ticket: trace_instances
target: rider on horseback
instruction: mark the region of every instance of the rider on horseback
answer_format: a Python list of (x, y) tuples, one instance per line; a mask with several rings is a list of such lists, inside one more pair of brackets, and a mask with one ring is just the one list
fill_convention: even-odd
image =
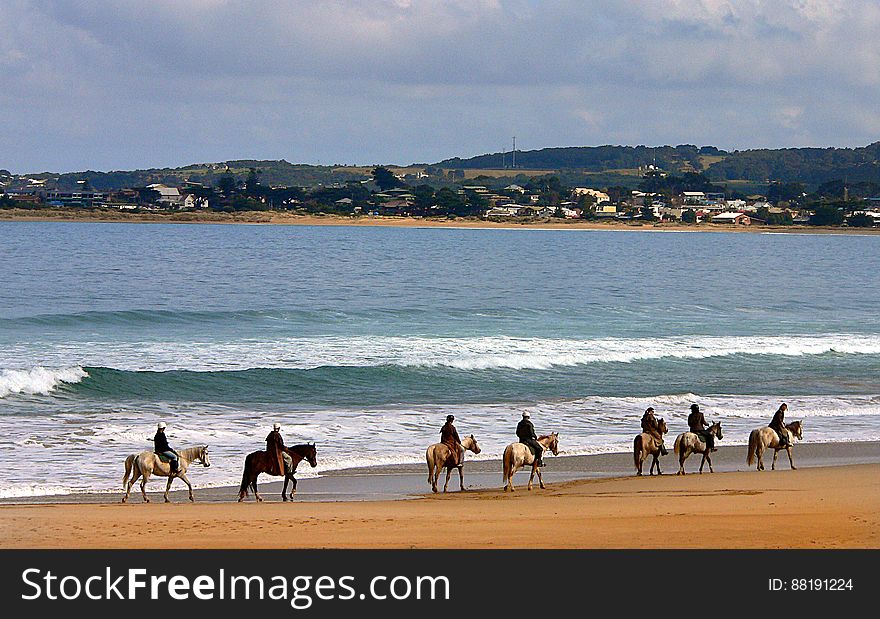
[(462, 445), (456, 429), (453, 423), (454, 415), (449, 414), (446, 418), (446, 422), (442, 427), (440, 433), (442, 443), (449, 447), (450, 453), (449, 463), (453, 466), (458, 466), (462, 463), (464, 449)]
[(544, 466), (542, 459), (543, 446), (537, 440), (537, 436), (533, 425), (530, 419), (530, 415), (527, 411), (522, 413), (522, 420), (517, 424), (516, 433), (520, 443), (526, 444), (533, 452), (535, 459), (535, 464), (538, 468)]
[(787, 409), (787, 404), (782, 403), (774, 415), (769, 427), (776, 431), (779, 438), (779, 447), (784, 448), (789, 447), (790, 443), (784, 421), (784, 414)]
[(167, 458), (170, 468), (172, 474), (176, 473), (179, 467), (178, 454), (170, 446), (167, 438), (165, 434), (166, 422), (158, 422), (157, 431), (154, 437), (154, 452), (160, 456)]
[(688, 418), (688, 424), (691, 432), (698, 435), (706, 444), (707, 449), (713, 452), (718, 450), (714, 446), (714, 436), (704, 428), (711, 426), (705, 419), (697, 404), (692, 404), (690, 408), (691, 412)]
[(293, 463), (292, 458), (284, 449), (284, 442), (280, 432), (280, 423), (274, 423), (273, 429), (266, 438), (267, 447), (267, 451), (270, 455), (274, 454), (278, 462), (278, 467), (279, 475), (290, 476), (293, 474)]
[(646, 410), (641, 420), (641, 425), (642, 431), (647, 433), (659, 440), (659, 443), (661, 455), (667, 455), (668, 451), (665, 447), (662, 433), (659, 427), (659, 423), (655, 417), (653, 408), (649, 406)]

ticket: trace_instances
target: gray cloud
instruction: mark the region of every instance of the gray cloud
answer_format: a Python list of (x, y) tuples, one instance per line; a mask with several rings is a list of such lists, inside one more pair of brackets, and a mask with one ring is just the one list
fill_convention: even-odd
[(605, 143), (699, 143), (727, 147), (864, 144), (880, 136), (880, 42), (880, 6), (873, 0), (649, 0), (620, 1), (448, 0), (273, 1), (193, 0), (93, 0), (89, 2), (7, 0), (0, 8), (0, 138), (3, 166), (21, 171), (171, 165), (236, 157), (283, 157), (294, 161), (367, 163), (424, 161), (500, 149), (514, 133), (524, 148)]

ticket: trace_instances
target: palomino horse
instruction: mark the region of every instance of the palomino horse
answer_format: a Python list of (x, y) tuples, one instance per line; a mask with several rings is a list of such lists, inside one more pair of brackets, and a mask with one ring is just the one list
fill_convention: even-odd
[[(542, 479), (540, 468), (535, 465), (535, 457), (531, 449), (524, 443), (516, 442), (508, 445), (503, 452), (503, 481), (505, 482), (504, 491), (515, 491), (512, 481), (513, 475), (525, 465), (531, 465), (531, 472), (528, 484), (528, 490), (532, 489), (533, 478), (537, 472), (541, 490), (545, 488)], [(554, 455), (558, 455), (558, 433), (538, 437), (537, 441)]]
[(774, 471), (779, 449), (786, 449), (789, 458), (791, 469), (797, 470), (793, 463), (791, 447), (795, 438), (802, 441), (802, 421), (795, 421), (785, 425), (789, 440), (788, 446), (780, 447), (778, 433), (770, 427), (765, 427), (754, 430), (750, 433), (747, 460), (747, 464), (751, 466), (757, 457), (757, 470), (764, 471), (763, 452), (768, 448), (774, 449), (773, 458), (771, 469)]
[[(445, 467), (447, 471), (443, 492), (447, 492), (448, 485), (451, 474), (453, 468), (457, 468), (460, 476), (460, 490), (464, 491), (463, 482), (463, 453), (461, 462), (457, 465), (453, 464), (451, 450), (448, 445), (441, 443), (435, 443), (427, 448), (426, 453), (426, 458), (428, 469), (428, 482), (432, 487), (432, 491), (438, 493), (437, 483), (441, 470)], [(465, 450), (471, 451), (475, 454), (479, 454), (481, 450), (473, 434), (462, 439), (461, 443)]]
[[(679, 461), (680, 467), (677, 475), (685, 475), (684, 462), (691, 453), (702, 453), (703, 457), (701, 461), (699, 472), (702, 473), (704, 464), (708, 462), (710, 472), (714, 472), (711, 459), (710, 453), (705, 442), (695, 433), (689, 431), (681, 434), (676, 438), (674, 445), (674, 452), (679, 455)], [(708, 432), (720, 441), (723, 438), (721, 426), (721, 422), (715, 422), (708, 428)]]
[(668, 429), (663, 418), (659, 418), (657, 423), (661, 434), (659, 437), (651, 433), (643, 432), (635, 437), (633, 445), (634, 462), (638, 476), (641, 476), (643, 472), (643, 463), (649, 454), (653, 457), (652, 463), (648, 473), (652, 476), (655, 465), (659, 475), (663, 475), (659, 465), (660, 446), (662, 443), (662, 435), (667, 433)]
[[(257, 478), (260, 473), (279, 476), (284, 474), (276, 472), (278, 464), (276, 458), (267, 451), (257, 451), (250, 454), (246, 457), (238, 501), (242, 502), (247, 495), (248, 488), (252, 489), (257, 501), (262, 501), (257, 489)], [(297, 481), (293, 476), (300, 461), (305, 460), (313, 467), (317, 466), (316, 453), (316, 447), (314, 443), (297, 445), (289, 448), (284, 446), (284, 451), (291, 456), (293, 464), (291, 473), (285, 476), (282, 492), (282, 501), (288, 501), (287, 491), (288, 483), (292, 483), (291, 498), (296, 491)]]
[[(174, 477), (178, 477), (185, 482), (189, 490), (189, 501), (194, 502), (192, 486), (186, 474), (188, 467), (193, 463), (200, 463), (206, 467), (210, 466), (207, 446), (201, 446), (181, 450), (177, 452), (179, 457), (178, 470), (172, 475), (170, 469), (170, 464), (162, 460), (159, 455), (151, 451), (144, 451), (139, 454), (133, 454), (128, 456), (125, 461), (125, 474), (123, 478), (123, 488), (125, 492), (122, 502), (126, 502), (129, 498), (131, 487), (137, 479), (141, 477), (140, 485), (144, 502), (150, 502), (145, 491), (145, 486), (151, 474), (168, 478), (164, 498), (164, 502), (170, 502), (169, 493)], [(129, 474), (133, 472), (132, 476), (129, 482)]]

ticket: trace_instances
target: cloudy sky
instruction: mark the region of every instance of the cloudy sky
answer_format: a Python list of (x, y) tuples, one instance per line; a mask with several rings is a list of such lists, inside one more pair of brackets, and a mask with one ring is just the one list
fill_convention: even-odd
[(0, 11), (0, 167), (19, 172), (123, 169), (244, 158), (277, 158), (310, 163), (410, 163), (499, 151), (516, 135), (520, 149), (567, 145), (691, 143), (729, 148), (800, 146), (858, 146), (880, 139), (880, 0), (109, 0), (1, 0)]

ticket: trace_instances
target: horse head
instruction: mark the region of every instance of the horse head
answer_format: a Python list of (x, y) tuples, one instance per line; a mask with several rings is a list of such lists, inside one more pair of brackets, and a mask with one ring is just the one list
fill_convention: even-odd
[(662, 437), (662, 434), (664, 434), (668, 433), (668, 428), (667, 426), (664, 418), (659, 418), (658, 421), (658, 428)]
[(478, 443), (473, 434), (471, 434), (464, 440), (469, 441), (469, 445), (465, 445), (465, 447), (471, 450), (474, 454), (478, 454), (482, 451)]
[(211, 465), (208, 453), (208, 446), (206, 445), (199, 448), (198, 460), (199, 459), (205, 468), (210, 467)]
[(720, 440), (723, 439), (722, 429), (721, 422), (715, 422), (709, 429), (712, 434)]
[(549, 440), (547, 447), (553, 454), (554, 456), (558, 455), (558, 433), (554, 432), (544, 438), (548, 438)]
[(317, 466), (317, 458), (316, 456), (317, 452), (315, 443), (310, 443), (305, 446), (306, 447), (304, 455), (305, 458), (312, 468)]
[(803, 439), (802, 431), (803, 423), (800, 419), (791, 423), (786, 426), (789, 430), (793, 436), (799, 440)]

